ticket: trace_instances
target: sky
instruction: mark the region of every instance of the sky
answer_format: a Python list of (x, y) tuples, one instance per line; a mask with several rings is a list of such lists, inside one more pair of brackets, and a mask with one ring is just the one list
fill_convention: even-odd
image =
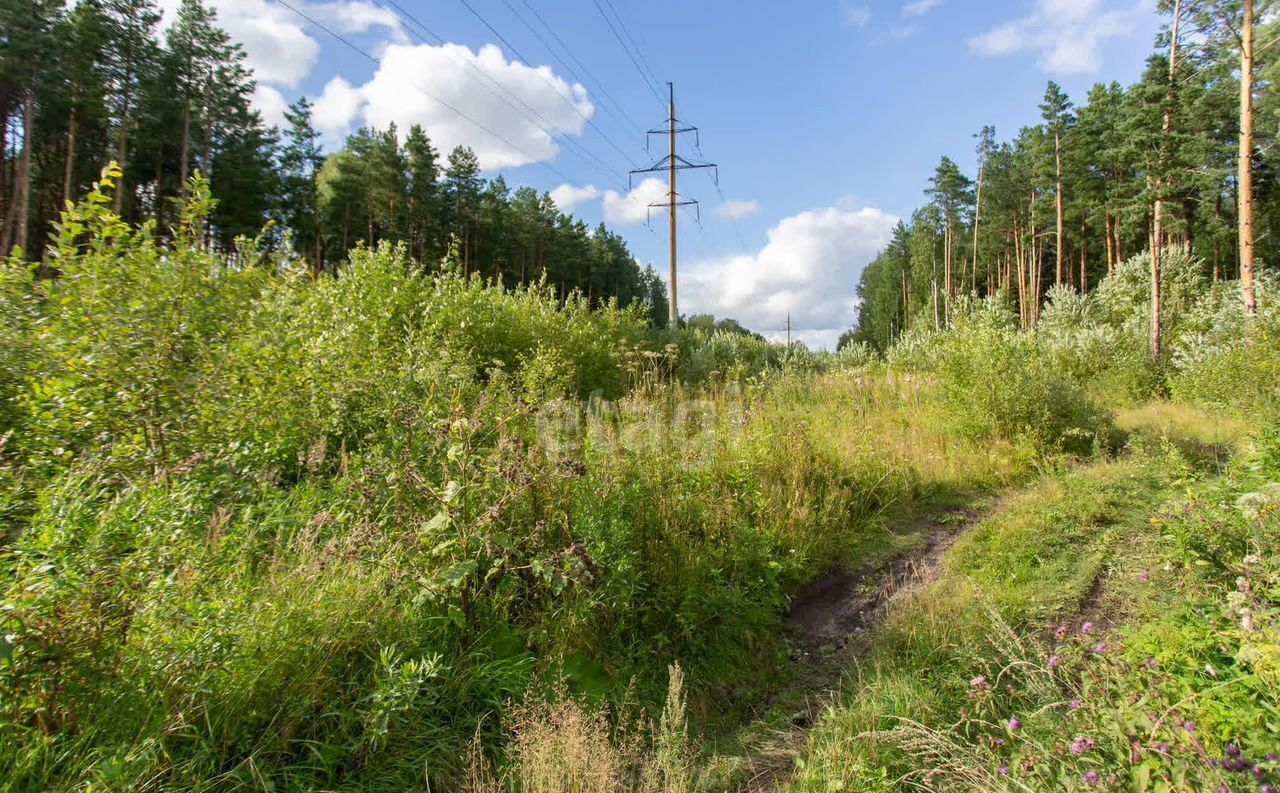
[[(601, 221), (625, 237), (636, 257), (665, 276), (668, 266), (667, 218), (647, 204), (666, 200), (666, 182), (627, 172), (649, 167), (666, 154), (666, 137), (654, 136), (647, 152), (645, 131), (666, 124), (666, 81), (674, 82), (678, 119), (700, 131), (679, 136), (682, 158), (718, 164), (718, 185), (711, 170), (680, 172), (678, 194), (701, 204), (680, 211), (679, 310), (735, 318), (771, 338), (781, 338), (789, 314), (796, 339), (827, 348), (857, 320), (856, 284), (862, 270), (887, 243), (894, 225), (924, 202), (926, 182), (943, 154), (976, 173), (973, 134), (991, 124), (1003, 140), (1035, 122), (1047, 80), (1056, 80), (1077, 100), (1097, 81), (1136, 81), (1161, 23), (1152, 0), (582, 0), (209, 0), (230, 35), (242, 44), (259, 83), (254, 101), (268, 123), (281, 123), (286, 104), (307, 96), (327, 147), (334, 150), (355, 127), (422, 124), (442, 152), (462, 143), (475, 150), (487, 175), (550, 192), (560, 206), (593, 226)], [(169, 19), (179, 0), (160, 0)]]

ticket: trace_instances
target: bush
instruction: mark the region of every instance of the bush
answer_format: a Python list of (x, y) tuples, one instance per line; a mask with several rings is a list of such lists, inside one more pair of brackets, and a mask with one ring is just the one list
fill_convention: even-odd
[(1103, 438), (1110, 422), (1104, 413), (1091, 404), (1077, 384), (1060, 372), (1034, 338), (1012, 330), (988, 327), (947, 333), (939, 348), (937, 371), (943, 403), (958, 431), (972, 437), (998, 437), (1007, 439), (1028, 436), (1045, 445), (1085, 454)]
[(1226, 409), (1253, 417), (1272, 417), (1280, 415), (1280, 305), (1280, 286), (1274, 276), (1263, 275), (1257, 283), (1259, 315), (1251, 320), (1245, 316), (1241, 301), (1239, 281), (1215, 284), (1186, 316), (1184, 332), (1174, 348), (1174, 373), (1171, 379), (1171, 387), (1176, 399)]

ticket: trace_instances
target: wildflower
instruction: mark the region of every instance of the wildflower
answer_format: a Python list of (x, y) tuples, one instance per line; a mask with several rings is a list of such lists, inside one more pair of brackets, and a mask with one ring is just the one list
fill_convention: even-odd
[(1100, 642), (1091, 647), (1091, 652), (1098, 654), (1102, 654), (1106, 652), (1107, 646), (1105, 642)]
[(1009, 770), (1007, 764), (1001, 763), (998, 768), (998, 771), (1001, 776), (1009, 776)]
[(1276, 752), (1272, 752), (1265, 756), (1265, 760), (1270, 763), (1274, 763), (1278, 761), (1278, 756)]
[(1190, 720), (1186, 720), (1183, 724), (1183, 727), (1186, 732), (1190, 733), (1194, 732), (1196, 726), (1194, 721)]
[(1069, 704), (1069, 710), (1075, 711), (1081, 707), (1081, 701), (1078, 699), (1072, 699)]
[(1020, 720), (1016, 717), (1011, 717), (1008, 722), (1008, 727), (1010, 731), (1017, 731), (1021, 726)]
[(1239, 748), (1234, 744), (1227, 744), (1226, 751), (1228, 756), (1235, 757), (1239, 755)]
[(1082, 624), (1080, 631), (1082, 635), (1086, 635), (1090, 633), (1095, 628), (1094, 623), (1090, 621), (1087, 621)]
[(1083, 775), (1083, 782), (1087, 785), (1095, 785), (1099, 780), (1099, 775), (1096, 771), (1090, 770)]
[(980, 689), (986, 688), (987, 684), (985, 676), (980, 675), (971, 679), (969, 682), (970, 687)]
[(1081, 755), (1094, 745), (1094, 741), (1082, 735), (1077, 735), (1072, 741), (1069, 747), (1070, 751), (1073, 755)]
[(1065, 637), (1067, 633), (1067, 628), (1064, 626), (1059, 626), (1055, 631), (1055, 638), (1061, 639)]
[(1169, 754), (1171, 749), (1169, 744), (1165, 742), (1158, 742), (1155, 747), (1157, 751), (1162, 754)]
[(1146, 572), (1142, 572), (1138, 577), (1140, 581), (1146, 582), (1150, 580), (1150, 574)]
[(1050, 669), (1057, 668), (1061, 663), (1062, 659), (1060, 655), (1055, 654), (1050, 656), (1048, 660), (1048, 665)]

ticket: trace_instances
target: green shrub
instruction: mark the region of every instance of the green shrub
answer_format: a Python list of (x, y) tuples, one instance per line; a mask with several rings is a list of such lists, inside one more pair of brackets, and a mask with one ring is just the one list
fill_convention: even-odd
[(1090, 403), (1079, 386), (1059, 371), (1034, 338), (1013, 330), (981, 327), (947, 334), (940, 345), (937, 368), (941, 398), (951, 420), (961, 433), (972, 437), (1015, 438), (1029, 436), (1046, 445), (1085, 454), (1104, 438), (1109, 421), (1103, 412)]
[(1175, 397), (1183, 401), (1226, 409), (1255, 418), (1280, 416), (1280, 302), (1280, 286), (1274, 277), (1264, 275), (1256, 284), (1260, 308), (1257, 318), (1248, 319), (1243, 311), (1239, 282), (1227, 282), (1214, 285), (1186, 317), (1185, 330), (1175, 349), (1171, 386)]

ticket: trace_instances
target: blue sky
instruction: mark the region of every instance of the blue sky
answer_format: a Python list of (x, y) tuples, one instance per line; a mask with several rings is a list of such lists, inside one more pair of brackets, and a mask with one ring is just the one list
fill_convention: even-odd
[[(701, 229), (691, 214), (681, 217), (681, 311), (732, 316), (773, 337), (791, 313), (799, 338), (826, 346), (855, 320), (857, 275), (887, 239), (890, 227), (922, 202), (925, 182), (943, 153), (973, 169), (973, 133), (989, 123), (1005, 138), (1036, 119), (1046, 80), (1055, 79), (1079, 99), (1095, 81), (1136, 80), (1160, 24), (1152, 0), (805, 0), (789, 3), (736, 0), (397, 0), (404, 13), (385, 0), (287, 0), (290, 4), (375, 57), (372, 62), (274, 0), (210, 0), (228, 31), (243, 44), (261, 83), (256, 101), (270, 121), (298, 96), (310, 96), (330, 146), (359, 125), (422, 122), (439, 145), (469, 142), (493, 175), (551, 192), (592, 225), (602, 220), (626, 237), (638, 259), (666, 272), (666, 225), (659, 214), (646, 226), (644, 205), (666, 189), (652, 182), (629, 194), (626, 171), (648, 164), (640, 127), (660, 126), (666, 115), (642, 73), (646, 63), (659, 83), (675, 81), (679, 117), (701, 128), (701, 153), (721, 166), (721, 186), (728, 208), (707, 173), (683, 173), (679, 192), (702, 201)], [(615, 28), (638, 44), (637, 68), (604, 19), (616, 11)], [(533, 10), (555, 30), (567, 51), (540, 26)], [(698, 160), (689, 138), (682, 153)]]

